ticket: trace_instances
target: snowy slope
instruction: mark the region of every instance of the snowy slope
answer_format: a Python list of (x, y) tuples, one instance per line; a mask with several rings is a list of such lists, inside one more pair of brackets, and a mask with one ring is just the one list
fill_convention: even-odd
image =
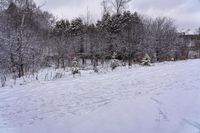
[(0, 88), (0, 133), (95, 133), (169, 133), (200, 133), (200, 60), (189, 60), (187, 61), (161, 63), (151, 67), (133, 67), (132, 69), (124, 68), (119, 68), (113, 72), (109, 72), (105, 74), (85, 73), (80, 77), (73, 78), (69, 75), (62, 79), (54, 81), (46, 81), (34, 82), (24, 85), (18, 85), (11, 87)]

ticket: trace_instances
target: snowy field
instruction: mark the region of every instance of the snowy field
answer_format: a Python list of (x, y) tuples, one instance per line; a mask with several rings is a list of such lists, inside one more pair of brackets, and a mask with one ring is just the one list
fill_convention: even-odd
[(75, 78), (67, 74), (61, 79), (49, 81), (35, 81), (22, 85), (8, 86), (0, 89), (0, 133), (200, 133), (200, 60), (190, 60), (186, 61), (158, 63), (151, 67), (136, 66), (131, 69), (121, 67), (113, 72), (109, 71), (105, 73), (96, 74), (88, 71), (82, 73), (82, 75)]

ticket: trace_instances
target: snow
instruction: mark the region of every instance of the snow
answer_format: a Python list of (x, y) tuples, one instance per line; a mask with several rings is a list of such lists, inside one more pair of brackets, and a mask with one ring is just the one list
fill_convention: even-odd
[(200, 73), (199, 68), (200, 64), (200, 60), (187, 60), (189, 61), (169, 62), (159, 63), (149, 67), (136, 66), (131, 69), (125, 67), (121, 67), (114, 71), (109, 71), (105, 73), (96, 74), (90, 71), (84, 71), (81, 75), (74, 78), (71, 74), (66, 73), (62, 79), (47, 81), (33, 81), (23, 85), (17, 84), (13, 86), (8, 86), (0, 89), (0, 133), (95, 133), (156, 133), (200, 133)]

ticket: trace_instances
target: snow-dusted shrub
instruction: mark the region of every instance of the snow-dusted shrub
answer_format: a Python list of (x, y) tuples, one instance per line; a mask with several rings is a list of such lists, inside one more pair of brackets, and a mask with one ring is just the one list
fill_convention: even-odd
[(53, 80), (59, 79), (63, 77), (65, 75), (63, 73), (57, 72), (56, 71), (55, 77), (54, 75)]
[(114, 70), (116, 68), (120, 66), (120, 64), (119, 60), (115, 59), (114, 58), (111, 62), (111, 69)]
[(1, 77), (1, 86), (4, 87), (5, 87), (6, 83), (6, 77), (7, 76), (3, 75)]
[(73, 76), (74, 78), (76, 74), (81, 74), (81, 73), (78, 67), (72, 67), (72, 71), (71, 69)]
[(44, 80), (46, 81), (51, 80), (53, 76), (51, 75), (53, 75), (52, 72), (48, 73), (50, 72), (46, 73)]
[(113, 70), (119, 66), (120, 66), (120, 62), (117, 58), (116, 60), (117, 54), (115, 51), (112, 56), (111, 65), (112, 66), (110, 66), (112, 70)]
[(122, 62), (122, 66), (126, 66), (126, 62)]
[(72, 61), (71, 65), (73, 66), (71, 67), (78, 67), (78, 59), (75, 57)]
[(94, 72), (98, 73), (99, 71), (97, 67), (95, 67), (97, 66), (93, 67)]
[(142, 63), (141, 64), (145, 66), (150, 66), (151, 64), (151, 59), (149, 55), (147, 54), (146, 53), (143, 59), (142, 58)]
[(12, 78), (14, 81), (14, 83), (15, 85), (18, 77), (15, 73), (14, 75), (13, 73)]
[(78, 66), (78, 59), (75, 57), (72, 62), (72, 68), (71, 71), (74, 78), (76, 74), (81, 74), (80, 70)]
[(45, 80), (44, 78), (45, 81), (49, 80), (48, 77), (48, 72), (45, 76)]

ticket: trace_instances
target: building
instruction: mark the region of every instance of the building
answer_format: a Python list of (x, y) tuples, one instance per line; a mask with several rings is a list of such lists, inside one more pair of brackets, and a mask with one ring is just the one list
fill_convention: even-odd
[(183, 45), (183, 47), (184, 47), (187, 54), (187, 58), (192, 59), (196, 58), (200, 58), (200, 35), (198, 34), (188, 34), (182, 33), (184, 34), (180, 34), (179, 36)]

